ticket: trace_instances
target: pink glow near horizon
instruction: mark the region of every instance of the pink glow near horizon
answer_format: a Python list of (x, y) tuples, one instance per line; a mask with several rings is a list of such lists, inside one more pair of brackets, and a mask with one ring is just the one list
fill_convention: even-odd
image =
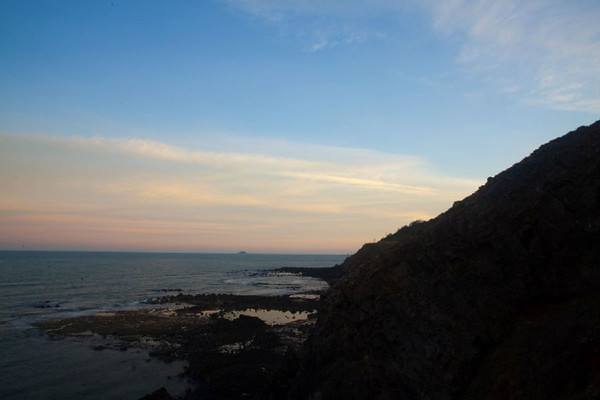
[(0, 248), (173, 251), (232, 251), (322, 253), (349, 253), (415, 219), (424, 219), (443, 211), (454, 200), (467, 194), (477, 186), (477, 182), (429, 173), (419, 159), (367, 153), (359, 159), (354, 149), (350, 158), (344, 149), (332, 149), (336, 156), (326, 159), (310, 157), (299, 159), (253, 154), (192, 151), (155, 142), (128, 139), (78, 138), (0, 135), (0, 183), (4, 189), (0, 202)]

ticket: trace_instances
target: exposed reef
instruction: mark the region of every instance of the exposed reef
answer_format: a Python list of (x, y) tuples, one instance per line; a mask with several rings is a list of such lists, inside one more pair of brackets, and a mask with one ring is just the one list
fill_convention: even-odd
[(321, 279), (331, 285), (341, 278), (344, 272), (343, 265), (338, 265), (333, 267), (319, 268), (315, 268), (307, 267), (309, 268), (295, 267), (285, 267), (274, 270), (271, 272), (280, 273), (286, 273), (299, 274), (310, 277)]
[[(185, 375), (195, 383), (195, 389), (186, 394), (186, 399), (234, 399), (243, 398), (254, 399), (268, 397), (282, 381), (280, 375), (285, 371), (296, 368), (297, 353), (314, 323), (320, 297), (313, 292), (301, 295), (271, 296), (240, 296), (223, 294), (167, 296), (156, 298), (151, 302), (161, 306), (155, 308), (132, 311), (104, 312), (64, 319), (41, 321), (36, 325), (54, 337), (77, 336), (92, 336), (105, 339), (100, 345), (97, 339), (90, 343), (96, 351), (113, 350), (123, 351), (133, 347), (148, 350), (150, 355), (166, 361), (177, 359), (186, 360), (188, 365)], [(162, 388), (144, 397), (148, 399), (170, 399), (171, 395)]]

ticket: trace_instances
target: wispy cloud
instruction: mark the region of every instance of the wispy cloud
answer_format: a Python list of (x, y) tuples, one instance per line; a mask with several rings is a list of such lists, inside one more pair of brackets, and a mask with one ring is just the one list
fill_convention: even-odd
[[(281, 157), (265, 154), (189, 150), (159, 142), (139, 138), (65, 137), (43, 137), (29, 136), (26, 140), (37, 141), (42, 140), (76, 149), (85, 149), (115, 153), (121, 153), (175, 163), (200, 165), (224, 172), (239, 174), (258, 174), (271, 178), (275, 177), (318, 182), (334, 183), (373, 190), (402, 192), (407, 195), (416, 194), (420, 195), (441, 193), (439, 187), (450, 181), (455, 186), (471, 187), (476, 183), (470, 179), (458, 180), (428, 172), (426, 161), (414, 156), (395, 155), (366, 150), (304, 145), (291, 145), (297, 148), (299, 146), (314, 154), (306, 154), (304, 159), (288, 157)], [(326, 154), (333, 155), (330, 159)]]
[(497, 91), (527, 104), (556, 109), (600, 113), (600, 9), (600, 3), (592, 0), (572, 1), (550, 0), (429, 0), (404, 2), (389, 0), (337, 0), (323, 1), (301, 0), (225, 0), (230, 6), (293, 32), (307, 41), (306, 49), (312, 53), (345, 44), (360, 43), (389, 36), (373, 21), (382, 16), (397, 15), (399, 23), (407, 8), (420, 9), (430, 17), (432, 28), (444, 35), (452, 36), (452, 43), (459, 43), (455, 61), (474, 73), (480, 79), (495, 86)]
[[(169, 238), (162, 247), (157, 244), (161, 234), (168, 237), (178, 230), (176, 249), (232, 249), (238, 246), (251, 249), (298, 251), (317, 249), (335, 251), (350, 251), (365, 241), (381, 236), (414, 219), (434, 216), (454, 201), (474, 190), (480, 181), (446, 176), (433, 170), (425, 161), (413, 156), (401, 156), (364, 150), (277, 143), (271, 147), (262, 143), (263, 153), (192, 150), (163, 143), (136, 138), (20, 136), (0, 135), (0, 182), (4, 193), (0, 201), (0, 244), (18, 240), (40, 243), (81, 242), (88, 236), (88, 246), (99, 243), (138, 243), (137, 248), (169, 249), (175, 246)], [(286, 146), (305, 157), (294, 157)], [(113, 225), (98, 221), (116, 221)]]
[(303, 41), (308, 52), (317, 52), (341, 46), (345, 46), (363, 43), (374, 40), (381, 40), (387, 37), (386, 33), (364, 22), (385, 15), (387, 11), (398, 12), (406, 7), (398, 2), (385, 0), (369, 0), (365, 1), (351, 0), (333, 0), (325, 1), (303, 0), (222, 0), (232, 8), (275, 25), (284, 32), (292, 35)]
[(425, 2), (432, 14), (435, 27), (446, 34), (458, 35), (463, 41), (457, 60), (464, 65), (470, 67), (484, 78), (495, 80), (503, 92), (516, 96), (528, 103), (559, 109), (600, 113), (600, 52), (600, 3), (591, 1), (524, 0), (480, 1), (452, 0), (443, 2), (433, 1)]
[(406, 6), (400, 2), (393, 0), (329, 0), (325, 1), (319, 0), (223, 0), (223, 2), (246, 12), (257, 16), (275, 21), (279, 21), (296, 17), (330, 17), (361, 18), (380, 15), (387, 12), (403, 10)]

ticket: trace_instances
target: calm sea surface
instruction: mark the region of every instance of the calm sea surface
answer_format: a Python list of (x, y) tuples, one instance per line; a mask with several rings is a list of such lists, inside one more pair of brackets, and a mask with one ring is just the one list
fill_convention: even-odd
[(0, 399), (136, 399), (162, 386), (166, 387), (173, 393), (182, 393), (188, 384), (178, 376), (185, 364), (177, 362), (166, 364), (148, 357), (147, 353), (138, 349), (93, 351), (90, 338), (52, 340), (30, 324), (41, 319), (60, 318), (107, 310), (122, 310), (150, 307), (144, 303), (149, 298), (167, 294), (176, 294), (175, 289), (189, 293), (284, 294), (322, 288), (324, 282), (306, 277), (279, 275), (255, 275), (255, 271), (285, 267), (328, 267), (342, 262), (345, 256), (329, 255), (190, 254), (107, 253), (77, 252), (0, 252)]

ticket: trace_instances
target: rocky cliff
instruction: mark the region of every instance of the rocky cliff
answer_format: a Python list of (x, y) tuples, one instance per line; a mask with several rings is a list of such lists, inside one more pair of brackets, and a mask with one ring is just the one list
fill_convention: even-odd
[(474, 194), (456, 203), (446, 212), (427, 222), (411, 224), (377, 243), (366, 245), (341, 266), (345, 273), (325, 297), (315, 331), (308, 343), (299, 372), (292, 382), (291, 397), (321, 399), (590, 399), (600, 397), (600, 121), (545, 144), (521, 162), (492, 178)]

